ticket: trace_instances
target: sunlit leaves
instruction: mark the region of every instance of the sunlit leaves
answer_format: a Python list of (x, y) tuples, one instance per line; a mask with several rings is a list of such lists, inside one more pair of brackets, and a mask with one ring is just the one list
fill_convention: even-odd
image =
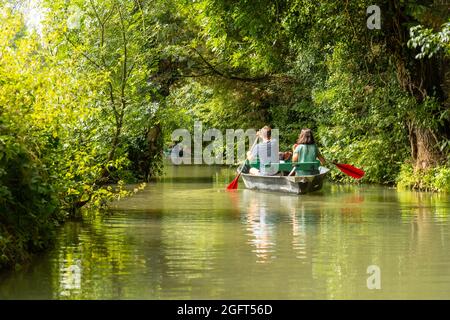
[(441, 51), (448, 56), (450, 56), (450, 22), (443, 24), (441, 31), (435, 33), (431, 28), (426, 28), (421, 25), (415, 26), (410, 29), (410, 35), (411, 39), (409, 40), (408, 45), (414, 48), (420, 48), (420, 53), (416, 54), (416, 58), (421, 59), (425, 57), (431, 57)]

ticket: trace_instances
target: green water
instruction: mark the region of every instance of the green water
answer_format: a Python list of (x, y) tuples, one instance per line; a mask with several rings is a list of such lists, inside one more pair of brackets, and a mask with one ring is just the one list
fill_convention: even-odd
[[(326, 183), (320, 193), (302, 196), (244, 190), (242, 181), (237, 192), (225, 192), (224, 187), (233, 173), (221, 168), (192, 166), (168, 168), (167, 179), (148, 185), (144, 191), (131, 198), (114, 204), (109, 215), (88, 218), (83, 222), (68, 222), (61, 228), (55, 247), (19, 271), (0, 274), (0, 299), (208, 299), (361, 299), (428, 298), (450, 299), (450, 200), (448, 195), (400, 191), (385, 187), (363, 186), (340, 186)], [(367, 267), (374, 264), (380, 268), (381, 289), (367, 289)]]

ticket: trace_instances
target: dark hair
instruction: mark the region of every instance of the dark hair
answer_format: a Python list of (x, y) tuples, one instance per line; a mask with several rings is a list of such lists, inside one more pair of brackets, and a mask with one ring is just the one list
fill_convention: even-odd
[(269, 126), (265, 126), (261, 129), (261, 133), (264, 138), (269, 139), (271, 138), (271, 128)]
[(297, 141), (297, 144), (315, 144), (315, 142), (312, 131), (310, 129), (304, 128), (306, 129), (302, 129)]

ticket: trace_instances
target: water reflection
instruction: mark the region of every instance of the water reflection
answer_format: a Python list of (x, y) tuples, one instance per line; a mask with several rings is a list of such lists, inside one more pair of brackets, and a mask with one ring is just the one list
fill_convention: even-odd
[(344, 222), (353, 223), (362, 223), (363, 221), (362, 217), (363, 209), (363, 204), (365, 199), (363, 195), (359, 193), (347, 195), (342, 198), (342, 206), (340, 210), (342, 218)]
[(68, 267), (61, 266), (60, 293), (61, 296), (68, 296), (79, 293), (81, 290), (81, 277), (82, 273), (81, 268), (81, 260), (77, 259), (76, 264), (72, 264)]
[(268, 219), (269, 210), (274, 207), (268, 205), (268, 199), (267, 194), (251, 190), (244, 190), (242, 198), (246, 209), (244, 212), (245, 218), (246, 229), (249, 233), (249, 242), (254, 248), (253, 252), (255, 252), (258, 263), (265, 263), (270, 262), (270, 260), (276, 257), (274, 253), (274, 248), (276, 244), (275, 235), (275, 227), (273, 222), (271, 223)]
[[(322, 193), (300, 196), (240, 189), (234, 192), (225, 192), (224, 187), (233, 177), (233, 172), (218, 168), (193, 168), (173, 173), (185, 176), (181, 181), (170, 179), (150, 185), (141, 194), (116, 204), (109, 216), (94, 215), (83, 222), (68, 222), (61, 228), (55, 249), (36, 259), (31, 266), (20, 271), (0, 274), (0, 299), (20, 298), (53, 299), (208, 299), (272, 299), (359, 298), (364, 299), (393, 298), (450, 298), (450, 219), (450, 202), (448, 196), (421, 193), (405, 192), (379, 187), (325, 185)], [(379, 265), (382, 275), (382, 290), (369, 290), (366, 286), (368, 265)], [(200, 176), (198, 180), (189, 173)]]
[(305, 259), (307, 256), (307, 247), (306, 226), (305, 209), (305, 205), (301, 204), (300, 208), (294, 207), (296, 206), (291, 206), (290, 211), (290, 215), (292, 226), (292, 245), (293, 249), (296, 253), (296, 257), (300, 259)]

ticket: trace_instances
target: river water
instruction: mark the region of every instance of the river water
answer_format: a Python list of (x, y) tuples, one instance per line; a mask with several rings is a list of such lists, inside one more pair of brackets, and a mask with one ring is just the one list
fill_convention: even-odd
[(88, 215), (83, 222), (68, 222), (61, 228), (54, 248), (35, 258), (31, 264), (19, 270), (0, 274), (0, 299), (351, 299), (450, 299), (450, 198), (448, 194), (419, 193), (378, 186), (346, 186), (325, 183), (322, 191), (303, 196), (245, 190), (241, 181), (239, 190), (227, 193), (223, 187), (232, 180), (233, 172), (224, 168), (200, 166), (167, 167), (165, 178), (148, 185), (145, 190), (132, 197), (113, 204), (108, 215)]

